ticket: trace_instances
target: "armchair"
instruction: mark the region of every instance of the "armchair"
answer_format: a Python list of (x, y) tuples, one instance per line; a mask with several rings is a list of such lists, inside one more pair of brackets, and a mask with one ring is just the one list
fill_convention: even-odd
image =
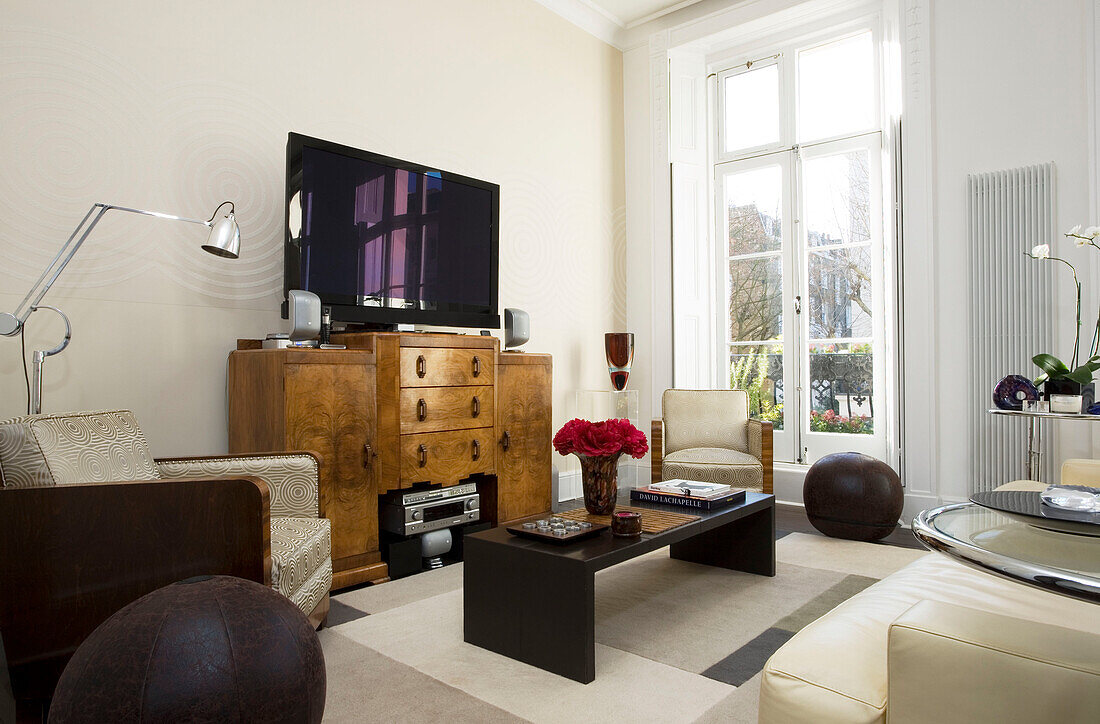
[(0, 591), (0, 628), (18, 698), (47, 698), (71, 653), (103, 620), (137, 598), (164, 585), (195, 575), (226, 574), (266, 583), (293, 601), (316, 626), (327, 616), (332, 572), (329, 521), (320, 516), (318, 493), (319, 458), (311, 453), (272, 453), (249, 456), (154, 459), (132, 412), (126, 410), (25, 416), (0, 422), (0, 551)]
[(689, 480), (724, 483), (771, 494), (773, 489), (772, 442), (772, 423), (748, 418), (748, 394), (743, 390), (670, 390), (665, 391), (662, 397), (662, 419), (653, 420), (651, 441), (653, 482), (677, 478)]

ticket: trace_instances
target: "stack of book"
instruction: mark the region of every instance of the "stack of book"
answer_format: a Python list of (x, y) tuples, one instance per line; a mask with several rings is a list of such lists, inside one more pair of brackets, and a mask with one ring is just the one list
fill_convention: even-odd
[(704, 510), (713, 510), (742, 502), (745, 498), (745, 490), (728, 485), (675, 479), (653, 484), (646, 488), (631, 489), (630, 494), (631, 501), (637, 501), (693, 508)]

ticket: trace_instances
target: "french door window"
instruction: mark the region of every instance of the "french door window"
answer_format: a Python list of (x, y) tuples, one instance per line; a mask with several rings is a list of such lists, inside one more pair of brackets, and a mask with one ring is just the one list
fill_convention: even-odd
[(774, 423), (776, 460), (811, 462), (832, 451), (855, 450), (885, 458), (887, 445), (886, 352), (882, 135), (875, 31), (866, 29), (805, 47), (784, 48), (771, 57), (730, 68), (717, 74), (717, 138), (714, 183), (719, 263), (718, 289), (725, 289), (726, 341), (719, 363), (723, 382), (749, 391), (752, 416)]

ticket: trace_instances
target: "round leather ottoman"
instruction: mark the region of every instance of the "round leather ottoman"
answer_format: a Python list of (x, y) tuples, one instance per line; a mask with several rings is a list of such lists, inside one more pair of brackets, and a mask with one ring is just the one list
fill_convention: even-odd
[(812, 465), (805, 478), (803, 494), (806, 513), (812, 525), (827, 536), (864, 541), (872, 541), (885, 537), (895, 529), (903, 506), (903, 493), (898, 474), (886, 463), (861, 453), (847, 452), (825, 456)]
[(287, 599), (262, 584), (226, 576), (204, 576), (172, 584), (148, 594), (110, 616), (77, 649), (58, 682), (49, 713), (49, 723), (84, 722), (320, 722), (324, 711), (326, 684), (324, 659), (316, 632), (298, 608)]

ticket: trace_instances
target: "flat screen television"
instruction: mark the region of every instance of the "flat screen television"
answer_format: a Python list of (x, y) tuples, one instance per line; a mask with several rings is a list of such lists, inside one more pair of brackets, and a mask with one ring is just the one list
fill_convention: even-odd
[(379, 325), (410, 323), (429, 325), (498, 328), (499, 186), (491, 183), (290, 132), (287, 145), (285, 252), (283, 317), (288, 314), (286, 299), (291, 288), (317, 293), (323, 306), (330, 308), (333, 321)]

